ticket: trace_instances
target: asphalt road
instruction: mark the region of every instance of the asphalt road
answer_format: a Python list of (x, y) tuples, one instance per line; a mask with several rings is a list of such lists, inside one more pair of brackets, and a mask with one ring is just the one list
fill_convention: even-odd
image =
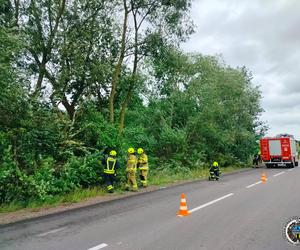
[[(290, 217), (300, 216), (300, 168), (289, 169), (255, 169), (240, 173), (224, 176), (219, 182), (213, 181), (202, 181), (175, 187), (163, 189), (154, 192), (127, 198), (73, 211), (0, 227), (0, 249), (41, 250), (64, 250), (133, 249), (169, 249), (173, 250), (192, 249), (210, 250), (227, 249), (265, 249), (276, 250), (295, 249), (300, 248), (289, 244), (283, 236), (283, 228)], [(186, 193), (187, 205), (192, 212), (190, 216), (184, 217), (175, 216), (179, 206), (181, 192)], [(259, 182), (262, 171), (266, 173), (268, 179), (266, 183)]]

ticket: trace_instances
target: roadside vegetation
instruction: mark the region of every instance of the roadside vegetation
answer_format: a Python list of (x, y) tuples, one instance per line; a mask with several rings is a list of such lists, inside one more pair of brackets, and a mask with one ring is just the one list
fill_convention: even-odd
[(253, 86), (251, 72), (244, 67), (233, 68), (225, 63), (221, 57), (184, 53), (179, 47), (193, 32), (193, 24), (189, 17), (191, 2), (187, 0), (166, 1), (162, 0), (113, 0), (109, 1), (89, 0), (67, 1), (63, 0), (19, 1), (0, 0), (0, 194), (1, 211), (15, 210), (21, 207), (38, 207), (44, 204), (56, 204), (76, 201), (96, 195), (103, 195), (100, 159), (111, 149), (117, 150), (122, 169), (117, 173), (120, 187), (125, 180), (124, 167), (127, 147), (143, 147), (149, 155), (151, 172), (150, 183), (158, 185), (176, 180), (200, 178), (204, 177), (211, 162), (217, 160), (223, 168), (246, 165), (257, 150), (256, 142), (266, 129), (259, 119), (261, 112), (259, 88)]
[[(0, 213), (7, 213), (22, 210), (22, 211), (33, 212), (54, 207), (61, 205), (66, 206), (75, 203), (81, 202), (87, 200), (91, 198), (98, 197), (119, 195), (125, 194), (126, 192), (122, 183), (118, 183), (115, 188), (115, 194), (111, 194), (107, 192), (105, 187), (99, 186), (92, 187), (83, 189), (81, 188), (76, 189), (66, 194), (56, 195), (50, 198), (41, 200), (42, 199), (35, 199), (24, 201), (14, 201), (0, 206)], [(150, 186), (156, 186), (159, 188), (164, 188), (169, 185), (192, 181), (201, 180), (207, 180), (209, 175), (208, 169), (206, 167), (202, 168), (197, 168), (190, 171), (188, 173), (183, 171), (177, 172), (173, 172), (169, 175), (163, 174), (156, 174), (152, 175), (149, 182)], [(239, 165), (237, 166), (233, 166), (222, 169), (222, 173), (230, 173), (238, 170), (244, 167), (247, 167), (247, 165)]]

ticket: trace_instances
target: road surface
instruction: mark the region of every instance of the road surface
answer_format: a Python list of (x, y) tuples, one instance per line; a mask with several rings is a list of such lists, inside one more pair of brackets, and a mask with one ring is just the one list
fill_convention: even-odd
[[(97, 205), (91, 207), (22, 222), (0, 227), (0, 250), (73, 250), (126, 249), (130, 250), (139, 249), (169, 249), (173, 250), (192, 249), (200, 250), (237, 249), (265, 249), (276, 250), (295, 249), (299, 248), (289, 244), (283, 236), (283, 228), (290, 217), (300, 216), (300, 168), (292, 169), (257, 169), (225, 176), (219, 182), (213, 181), (202, 181), (170, 188), (162, 189), (158, 191)], [(181, 192), (185, 193), (188, 207), (192, 212), (190, 216), (184, 217), (176, 216), (179, 206)], [(268, 179), (266, 183), (261, 183), (260, 178), (263, 170), (266, 174)]]

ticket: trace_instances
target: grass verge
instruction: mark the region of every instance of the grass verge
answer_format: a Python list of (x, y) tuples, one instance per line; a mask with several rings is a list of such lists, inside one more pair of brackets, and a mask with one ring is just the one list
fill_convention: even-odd
[(54, 196), (43, 201), (31, 200), (27, 202), (14, 202), (0, 206), (0, 213), (3, 213), (16, 211), (25, 208), (29, 209), (30, 211), (34, 211), (38, 210), (42, 208), (48, 208), (58, 206), (62, 204), (70, 204), (79, 202), (89, 198), (98, 196), (102, 196), (106, 195), (105, 189), (100, 187), (93, 187), (95, 188), (83, 189), (77, 189), (67, 194)]
[[(108, 195), (104, 187), (95, 187), (94, 188), (84, 189), (78, 189), (74, 191), (64, 195), (58, 195), (43, 201), (39, 201), (33, 200), (26, 202), (13, 202), (6, 204), (0, 206), (0, 214), (3, 213), (13, 212), (18, 210), (25, 209), (32, 212), (53, 207), (60, 206), (58, 205), (77, 203), (88, 199), (94, 197), (100, 196), (104, 196)], [(190, 181), (195, 180), (204, 179), (208, 178), (209, 172), (207, 168), (199, 168), (201, 169), (196, 169), (186, 172), (158, 174), (154, 175), (150, 174), (149, 185), (160, 186), (175, 183), (181, 181)], [(222, 169), (221, 168), (222, 173), (229, 173), (242, 168), (240, 167), (227, 167)], [(114, 193), (120, 194), (124, 193), (123, 188), (117, 187)]]
[[(177, 174), (172, 173), (169, 175), (165, 174), (161, 175), (162, 174), (152, 176), (149, 182), (151, 186), (152, 185), (156, 185), (159, 186), (161, 185), (175, 183), (181, 181), (189, 181), (208, 178), (209, 174), (209, 172), (207, 168), (201, 168), (199, 169), (195, 169), (188, 172), (182, 173), (175, 173)], [(240, 167), (228, 167), (221, 169), (222, 173), (229, 173), (242, 168)]]

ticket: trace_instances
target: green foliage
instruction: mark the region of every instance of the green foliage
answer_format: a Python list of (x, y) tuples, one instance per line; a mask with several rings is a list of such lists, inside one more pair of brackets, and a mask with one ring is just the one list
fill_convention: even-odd
[[(0, 166), (0, 202), (2, 203), (9, 202), (15, 199), (18, 199), (22, 190), (22, 189), (19, 185), (20, 181), (22, 178), (22, 174), (16, 165), (16, 164), (12, 158), (11, 150), (11, 146), (1, 152), (3, 153), (2, 157), (2, 162)], [(18, 194), (17, 198), (15, 195)]]
[(187, 144), (186, 137), (187, 135), (185, 130), (179, 129), (173, 129), (167, 125), (166, 125), (162, 127), (160, 135), (160, 140), (157, 144), (157, 149), (156, 153), (160, 153), (161, 155), (167, 159), (171, 159), (178, 154), (182, 156), (183, 154), (187, 152)]
[[(0, 118), (0, 129), (3, 130), (13, 127), (17, 127), (19, 124), (19, 119), (24, 117), (23, 109), (26, 105), (26, 96), (21, 84), (17, 83), (17, 74), (19, 71), (16, 67), (15, 62), (20, 49), (21, 45), (19, 38), (16, 34), (16, 31), (12, 28), (6, 27), (10, 24), (4, 20), (6, 20), (7, 9), (9, 1), (1, 1), (0, 4)], [(2, 10), (4, 13), (3, 15)]]
[(94, 154), (83, 158), (74, 157), (69, 160), (64, 166), (61, 172), (60, 180), (63, 185), (62, 190), (63, 192), (67, 192), (74, 189), (78, 187), (87, 187), (96, 185), (101, 183), (101, 167), (98, 154)]
[(55, 164), (52, 158), (43, 159), (39, 168), (33, 173), (28, 175), (17, 167), (11, 156), (11, 147), (4, 151), (3, 164), (1, 164), (0, 174), (0, 202), (5, 203), (13, 201), (21, 201), (25, 202), (29, 200), (38, 200), (42, 201), (53, 198), (54, 195), (68, 193), (78, 188), (85, 188), (95, 186), (102, 183), (101, 174), (101, 167), (100, 167), (98, 154), (90, 155), (83, 158), (72, 158), (60, 169), (54, 169)]
[(110, 123), (104, 118), (102, 113), (97, 111), (93, 108), (88, 108), (80, 118), (80, 122), (78, 123), (80, 131), (81, 131), (78, 135), (78, 139), (85, 141), (87, 145), (91, 147), (95, 147), (102, 152), (106, 148), (116, 148), (120, 147), (120, 144), (118, 136), (117, 129), (115, 125)]
[[(253, 86), (251, 73), (245, 68), (233, 68), (227, 65), (218, 57), (186, 54), (178, 49), (179, 42), (184, 41), (193, 31), (193, 26), (188, 16), (191, 5), (190, 0), (158, 1), (127, 1), (129, 19), (124, 27), (120, 18), (126, 11), (121, 1), (80, 0), (73, 2), (41, 0), (28, 3), (18, 1), (13, 5), (8, 1), (0, 1), (0, 184), (0, 202), (49, 202), (64, 194), (75, 200), (79, 197), (78, 192), (83, 189), (92, 190), (103, 183), (101, 175), (101, 158), (112, 149), (116, 149), (121, 166), (117, 177), (120, 187), (125, 181), (125, 164), (128, 147), (143, 147), (149, 156), (151, 170), (158, 175), (176, 179), (191, 178), (198, 171), (200, 177), (213, 160), (219, 160), (221, 167), (245, 164), (256, 149), (256, 142), (266, 129), (265, 125), (259, 120), (261, 95), (259, 89)], [(110, 99), (114, 81), (115, 95)], [(115, 119), (108, 119), (113, 112)], [(134, 20), (141, 23), (136, 26)]]

